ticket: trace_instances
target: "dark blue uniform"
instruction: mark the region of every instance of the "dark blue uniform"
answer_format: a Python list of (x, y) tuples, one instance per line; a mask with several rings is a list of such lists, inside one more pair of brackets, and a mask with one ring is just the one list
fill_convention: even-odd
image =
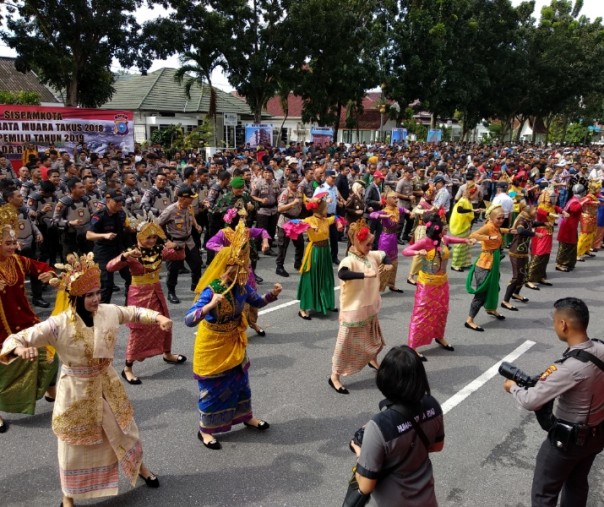
[[(90, 222), (89, 231), (100, 234), (115, 233), (116, 237), (112, 240), (101, 239), (95, 241), (93, 250), (96, 262), (98, 263), (101, 271), (101, 302), (107, 304), (111, 302), (111, 297), (113, 290), (113, 273), (108, 272), (106, 268), (108, 262), (123, 252), (129, 244), (128, 243), (129, 239), (126, 228), (126, 213), (122, 211), (112, 214), (106, 208), (93, 214)], [(126, 267), (118, 271), (125, 282), (126, 298), (131, 279), (130, 270)]]

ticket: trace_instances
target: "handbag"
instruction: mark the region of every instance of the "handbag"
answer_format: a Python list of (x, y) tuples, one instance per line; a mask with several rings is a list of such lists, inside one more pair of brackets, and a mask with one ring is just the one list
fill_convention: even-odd
[[(356, 476), (357, 464), (352, 469), (352, 476), (348, 484), (348, 486), (342, 507), (362, 507), (366, 505), (370, 498), (370, 494), (365, 494), (360, 491)], [(394, 410), (405, 417), (412, 425), (416, 433), (422, 442), (428, 453), (430, 444), (427, 436), (408, 409), (402, 405), (398, 404), (390, 404), (388, 400), (382, 400), (379, 405), (380, 410), (384, 407)], [(355, 432), (354, 440), (357, 445), (361, 445), (364, 431), (364, 427)], [(381, 472), (378, 481), (386, 477), (395, 469), (400, 465), (397, 464)], [(411, 445), (402, 461), (406, 460), (413, 448)]]

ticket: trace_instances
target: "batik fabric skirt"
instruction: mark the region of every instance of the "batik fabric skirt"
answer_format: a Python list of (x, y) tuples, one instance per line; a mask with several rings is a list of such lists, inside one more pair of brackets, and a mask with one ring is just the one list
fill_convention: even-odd
[(547, 279), (546, 269), (550, 258), (550, 253), (542, 255), (533, 255), (530, 262), (529, 267), (528, 278), (527, 282), (536, 283)]
[[(130, 330), (126, 352), (126, 361), (139, 361), (165, 353), (170, 353), (172, 344), (172, 331), (164, 331), (158, 326), (152, 326), (136, 323), (130, 323), (128, 326)], [(128, 300), (128, 305), (142, 307), (157, 311), (164, 316), (168, 318), (170, 317), (166, 301), (160, 283), (159, 282), (152, 284), (137, 285), (135, 284), (131, 285), (129, 289)]]
[(347, 326), (346, 323), (341, 323), (338, 334), (332, 361), (332, 372), (336, 374), (345, 376), (353, 374), (364, 368), (370, 361), (374, 360), (383, 348), (385, 344), (377, 314), (366, 320), (362, 325)]
[(417, 282), (414, 305), (409, 326), (408, 346), (414, 349), (431, 343), (433, 339), (444, 339), (446, 324), (449, 309), (449, 285), (446, 273), (434, 275), (420, 271)]
[(233, 425), (245, 422), (252, 418), (251, 395), (248, 372), (249, 362), (246, 357), (243, 363), (219, 375), (206, 378), (195, 376), (198, 382), (199, 394), (198, 408), (200, 417), (199, 430), (209, 434), (220, 433), (229, 431)]
[(48, 352), (46, 348), (38, 348), (39, 355), (36, 361), (31, 362), (19, 358), (7, 365), (0, 365), (0, 412), (19, 413), (31, 415), (35, 414), (36, 401), (40, 399), (55, 380), (59, 362), (56, 353), (50, 363), (47, 359)]
[(557, 254), (556, 263), (560, 266), (565, 267), (570, 270), (574, 269), (577, 261), (577, 243), (565, 243), (559, 242), (558, 250)]
[[(468, 268), (472, 265), (472, 261), (471, 257), (470, 246), (465, 243), (458, 244), (452, 244), (452, 255), (451, 266), (456, 269)], [(458, 234), (457, 237), (464, 238), (468, 238), (472, 229), (467, 230)]]
[(79, 500), (118, 495), (119, 465), (132, 487), (136, 483), (143, 459), (143, 453), (137, 426), (134, 420), (124, 429), (120, 427), (107, 401), (103, 400), (103, 442), (93, 445), (74, 445), (58, 439), (58, 456), (61, 486), (64, 495)]
[(328, 241), (313, 244), (310, 256), (310, 269), (304, 271), (306, 266), (302, 266), (301, 275), (297, 291), (297, 297), (300, 301), (300, 308), (303, 310), (311, 310), (327, 314), (327, 312), (335, 308), (334, 281), (330, 246)]

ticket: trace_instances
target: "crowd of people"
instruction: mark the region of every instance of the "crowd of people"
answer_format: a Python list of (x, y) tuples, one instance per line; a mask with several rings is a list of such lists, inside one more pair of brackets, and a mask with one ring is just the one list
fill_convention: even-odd
[[(263, 296), (258, 288), (265, 282), (256, 272), (260, 256), (275, 258), (275, 277), (287, 278), (298, 270), (298, 317), (307, 321), (320, 314), (339, 312), (339, 324), (328, 385), (339, 394), (350, 394), (342, 379), (367, 366), (377, 370), (378, 388), (388, 397), (400, 423), (422, 413), (430, 420), (430, 435), (410, 468), (429, 472), (417, 505), (435, 505), (428, 453), (442, 449), (444, 438), (441, 407), (430, 395), (422, 364), (429, 358), (417, 349), (433, 342), (454, 353), (445, 333), (449, 307), (448, 262), (454, 271), (467, 272), (466, 287), (472, 298), (465, 326), (470, 331), (485, 332), (475, 320), (481, 308), (498, 321), (506, 318), (498, 309), (520, 311), (516, 303), (529, 303), (520, 290), (552, 286), (546, 275), (555, 235), (558, 242), (555, 270), (568, 272), (600, 251), (604, 237), (603, 154), (588, 147), (548, 147), (532, 145), (429, 144), (361, 145), (294, 143), (279, 148), (247, 147), (216, 153), (209, 159), (182, 150), (168, 155), (156, 148), (125, 153), (111, 146), (102, 154), (91, 153), (81, 144), (73, 154), (55, 149), (31, 153), (18, 170), (0, 156), (0, 304), (2, 327), (0, 362), (0, 411), (32, 414), (41, 396), (54, 403), (53, 429), (59, 441), (59, 465), (65, 507), (77, 500), (117, 493), (118, 463), (132, 484), (140, 474), (150, 488), (159, 486), (159, 479), (142, 463), (142, 447), (130, 404), (112, 363), (117, 327), (125, 322), (130, 329), (122, 377), (133, 386), (143, 382), (134, 372), (134, 362), (161, 355), (167, 364), (182, 365), (188, 358), (172, 351), (171, 321), (167, 303), (181, 304), (176, 288), (181, 275), (190, 275), (190, 290), (196, 293), (195, 305), (178, 317), (197, 329), (192, 368), (199, 388), (199, 440), (210, 450), (222, 448), (215, 436), (240, 423), (264, 432), (271, 424), (253, 415), (248, 370), (247, 327), (263, 337), (266, 333), (258, 321), (258, 309), (275, 301), (283, 288), (276, 282)], [(379, 321), (382, 292), (404, 293), (396, 283), (400, 256), (411, 257), (406, 281), (416, 290), (406, 347), (391, 351), (381, 366), (377, 357), (385, 345)], [(409, 489), (409, 485), (377, 481), (377, 462), (355, 441), (350, 448), (359, 456), (358, 489), (375, 490), (378, 500)], [(49, 308), (47, 282), (59, 288), (52, 317), (41, 324), (26, 299), (24, 278), (30, 276), (32, 305)], [(500, 298), (500, 265), (507, 255), (513, 275)], [(126, 307), (108, 305), (121, 288), (114, 283), (115, 271), (123, 278)], [(384, 419), (367, 428), (375, 444), (385, 430)], [(401, 394), (405, 379), (400, 371), (410, 371), (415, 383)], [(159, 277), (165, 261), (167, 302)], [(342, 289), (336, 305), (334, 267)], [(290, 243), (294, 247), (293, 266), (285, 264)], [(7, 430), (7, 422), (0, 418), (0, 433)], [(474, 244), (482, 247), (472, 262)], [(406, 448), (405, 438), (391, 445)], [(111, 471), (98, 476), (99, 466)]]

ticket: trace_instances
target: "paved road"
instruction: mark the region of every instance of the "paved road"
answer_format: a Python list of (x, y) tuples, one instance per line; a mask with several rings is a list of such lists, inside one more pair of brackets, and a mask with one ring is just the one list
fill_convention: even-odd
[[(189, 364), (171, 367), (156, 357), (135, 367), (144, 384), (128, 387), (143, 441), (146, 463), (160, 476), (161, 488), (153, 491), (141, 484), (133, 490), (121, 479), (120, 496), (81, 505), (122, 506), (340, 506), (354, 460), (346, 444), (356, 429), (372, 416), (381, 397), (374, 383), (374, 372), (368, 368), (345, 381), (351, 395), (337, 395), (327, 384), (337, 327), (337, 313), (304, 322), (296, 316), (298, 306), (293, 304), (262, 314), (259, 321), (268, 333), (263, 339), (251, 333), (249, 351), (252, 363), (250, 372), (255, 414), (271, 422), (272, 428), (264, 434), (240, 427), (221, 437), (222, 451), (205, 450), (196, 438), (196, 387)], [(531, 300), (501, 323), (481, 312), (476, 321), (485, 327), (486, 333), (469, 332), (463, 326), (471, 297), (465, 292), (463, 274), (451, 272), (451, 309), (446, 334), (457, 349), (452, 353), (435, 346), (424, 348), (433, 395), (447, 408), (445, 451), (432, 456), (440, 506), (473, 507), (529, 507), (534, 456), (544, 436), (533, 415), (518, 408), (512, 398), (503, 391), (499, 375), (483, 383), (462, 401), (458, 393), (518, 347), (529, 347), (515, 362), (533, 375), (545, 369), (564, 350), (551, 329), (551, 303), (557, 298), (571, 295), (584, 298), (591, 310), (590, 336), (604, 337), (604, 253), (566, 274), (550, 272), (554, 287), (537, 291), (524, 290)], [(56, 455), (56, 440), (50, 429), (51, 404), (41, 400), (35, 417), (9, 415), (10, 430), (0, 437), (0, 503), (4, 506), (35, 506), (58, 505), (61, 496)], [(408, 260), (402, 258), (397, 279), (405, 294), (384, 294), (381, 322), (388, 348), (405, 342), (413, 298), (413, 288), (405, 283)], [(170, 306), (174, 321), (174, 352), (191, 356), (194, 332), (181, 323), (191, 295), (185, 274), (177, 291), (184, 303)], [(286, 279), (274, 276), (274, 258), (261, 258), (258, 273), (268, 281), (260, 288), (268, 290), (270, 280), (282, 282), (284, 290), (275, 307), (294, 300), (298, 274)], [(604, 458), (597, 458), (591, 474), (590, 507), (604, 506)], [(126, 333), (122, 330), (122, 341), (116, 352), (117, 370), (121, 369)], [(502, 262), (502, 282), (509, 280), (510, 268), (507, 259)], [(117, 293), (113, 302), (121, 303), (123, 295)]]

